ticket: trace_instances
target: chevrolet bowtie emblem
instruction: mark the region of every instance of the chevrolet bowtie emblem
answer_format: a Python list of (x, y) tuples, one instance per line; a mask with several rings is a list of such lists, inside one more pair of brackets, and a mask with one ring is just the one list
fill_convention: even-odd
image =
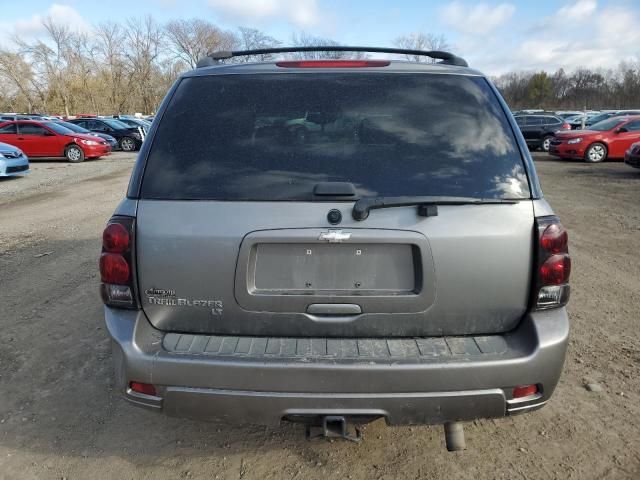
[(320, 240), (328, 241), (330, 243), (339, 243), (350, 239), (352, 233), (346, 232), (341, 231), (343, 230), (329, 230), (328, 232), (324, 232), (320, 234), (319, 239)]

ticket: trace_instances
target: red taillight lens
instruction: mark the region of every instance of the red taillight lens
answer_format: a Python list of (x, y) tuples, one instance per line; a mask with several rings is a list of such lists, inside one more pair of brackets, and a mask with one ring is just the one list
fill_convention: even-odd
[(567, 253), (568, 243), (568, 233), (560, 223), (552, 223), (545, 229), (540, 239), (540, 244), (541, 248), (552, 254), (563, 253)]
[(103, 301), (109, 307), (119, 308), (136, 309), (140, 307), (138, 299), (135, 278), (135, 218), (126, 216), (114, 216), (110, 220), (103, 233), (102, 250), (99, 263), (102, 282), (100, 290)]
[(569, 255), (563, 254), (565, 255), (554, 255), (547, 259), (540, 268), (540, 277), (542, 285), (559, 285), (567, 283), (569, 279), (571, 268), (571, 261)]
[(103, 253), (100, 258), (100, 270), (102, 282), (106, 283), (123, 285), (127, 283), (129, 279), (130, 273), (129, 265), (122, 255), (113, 253)]
[(130, 237), (128, 232), (123, 225), (116, 223), (110, 223), (105, 229), (103, 233), (103, 247), (106, 252), (121, 253), (126, 251), (129, 247)]
[(522, 386), (514, 387), (512, 395), (514, 399), (526, 397), (534, 395), (538, 393), (538, 389), (537, 385), (526, 385)]
[(276, 62), (277, 67), (292, 68), (349, 68), (372, 67), (384, 67), (389, 65), (391, 61), (385, 60), (306, 60), (304, 61), (284, 61)]
[(147, 395), (153, 396), (157, 395), (156, 389), (154, 385), (138, 382), (130, 382), (130, 389), (135, 392)]
[(563, 123), (562, 128), (562, 129), (567, 130), (571, 130), (571, 125), (568, 123)]
[(544, 309), (557, 308), (567, 304), (570, 293), (568, 282), (571, 270), (571, 261), (568, 251), (568, 234), (556, 216), (548, 216), (536, 218), (536, 229), (538, 233), (536, 269), (536, 276), (533, 283), (532, 300), (534, 307), (539, 310)]

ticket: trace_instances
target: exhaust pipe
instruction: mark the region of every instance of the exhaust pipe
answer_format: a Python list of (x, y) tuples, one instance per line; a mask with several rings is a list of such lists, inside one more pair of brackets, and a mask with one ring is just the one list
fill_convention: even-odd
[(448, 451), (460, 451), (466, 449), (466, 445), (465, 441), (464, 430), (462, 422), (448, 422), (444, 424), (444, 428), (446, 447)]

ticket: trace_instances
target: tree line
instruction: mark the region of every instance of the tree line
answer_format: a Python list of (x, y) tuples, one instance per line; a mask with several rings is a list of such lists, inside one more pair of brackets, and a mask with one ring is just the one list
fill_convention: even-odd
[[(283, 42), (258, 29), (245, 27), (227, 31), (204, 19), (182, 19), (159, 24), (153, 17), (149, 17), (97, 24), (90, 32), (74, 30), (49, 18), (43, 21), (45, 35), (31, 42), (15, 37), (14, 46), (0, 49), (0, 111), (72, 115), (80, 113), (108, 114), (132, 112), (154, 113), (169, 87), (181, 73), (195, 67), (199, 59), (211, 51), (269, 48), (283, 45), (304, 46), (339, 45), (335, 40), (302, 33), (292, 34), (288, 42)], [(579, 69), (570, 75), (561, 70), (553, 73), (541, 72), (533, 73), (515, 72), (496, 77), (495, 82), (512, 108), (544, 108), (557, 109), (640, 108), (640, 64), (627, 62), (612, 70), (597, 70)], [(422, 33), (412, 33), (394, 39), (395, 47), (428, 50), (446, 50), (450, 47), (445, 37)], [(336, 52), (315, 52), (289, 55), (292, 59), (306, 58), (325, 59), (354, 58), (354, 53)], [(251, 57), (238, 57), (229, 61), (246, 62), (271, 59), (267, 54)], [(409, 61), (434, 61), (428, 58), (406, 55)], [(357, 58), (365, 58), (366, 54), (357, 54)]]
[(596, 70), (581, 68), (570, 74), (561, 69), (551, 73), (543, 71), (535, 72), (514, 72), (505, 74), (493, 79), (496, 85), (512, 109), (539, 108), (550, 110), (617, 109), (640, 109), (640, 62), (620, 62), (617, 68)]

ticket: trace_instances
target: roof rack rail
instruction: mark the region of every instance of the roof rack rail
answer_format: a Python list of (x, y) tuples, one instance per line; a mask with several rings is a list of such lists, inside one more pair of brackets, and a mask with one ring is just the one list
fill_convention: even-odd
[(221, 60), (242, 56), (275, 54), (280, 53), (309, 52), (327, 51), (328, 52), (359, 52), (382, 53), (426, 56), (442, 61), (438, 63), (464, 67), (468, 67), (468, 63), (462, 58), (445, 51), (427, 51), (411, 49), (376, 47), (348, 46), (312, 46), (310, 47), (285, 47), (235, 51), (218, 51), (210, 53), (205, 57), (199, 60), (197, 64), (197, 68), (216, 65)]

